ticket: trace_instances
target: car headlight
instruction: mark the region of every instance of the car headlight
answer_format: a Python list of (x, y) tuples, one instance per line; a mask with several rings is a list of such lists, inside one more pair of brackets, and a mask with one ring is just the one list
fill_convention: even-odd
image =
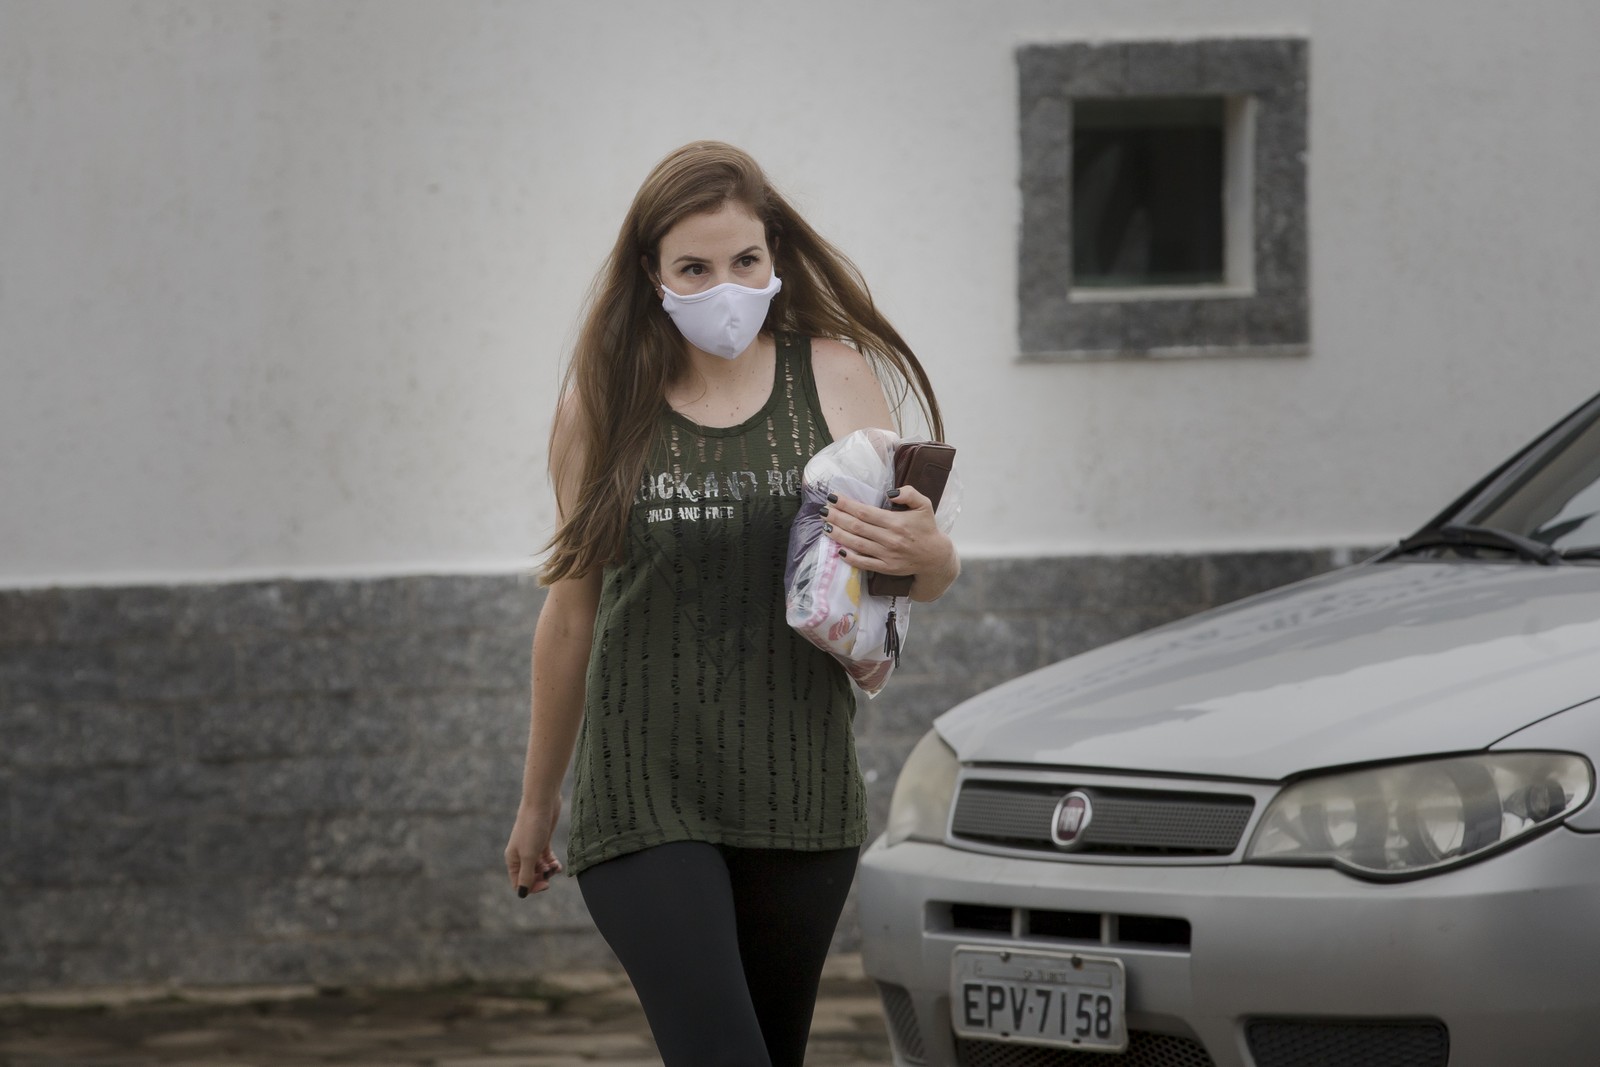
[(1429, 874), (1488, 855), (1553, 826), (1589, 800), (1594, 786), (1593, 769), (1583, 757), (1560, 753), (1495, 753), (1433, 760), (1314, 777), (1287, 786), (1270, 804), (1246, 852), (1248, 861), (1331, 865), (1365, 878), (1396, 879)]
[(936, 842), (943, 840), (959, 766), (955, 753), (934, 730), (929, 730), (912, 750), (901, 771), (893, 793), (885, 836), (885, 846), (892, 846), (908, 839)]

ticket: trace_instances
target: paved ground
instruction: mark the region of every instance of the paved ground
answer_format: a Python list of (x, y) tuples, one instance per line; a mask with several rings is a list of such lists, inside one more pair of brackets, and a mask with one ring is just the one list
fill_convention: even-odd
[[(329, 1064), (380, 1067), (659, 1067), (660, 1063), (632, 990), (619, 972), (587, 972), (524, 985), (477, 984), (425, 989), (325, 992), (309, 988), (193, 992), (161, 997), (36, 997), (0, 999), (0, 1066), (9, 1067), (282, 1067)], [(891, 1063), (879, 1002), (855, 955), (830, 959), (814, 1021), (807, 1067), (861, 1067)]]

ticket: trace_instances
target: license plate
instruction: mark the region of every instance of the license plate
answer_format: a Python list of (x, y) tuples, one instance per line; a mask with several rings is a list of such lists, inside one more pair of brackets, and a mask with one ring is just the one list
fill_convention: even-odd
[(962, 946), (953, 952), (951, 986), (953, 1025), (958, 1036), (1095, 1051), (1122, 1052), (1128, 1042), (1125, 1018), (1125, 972), (1121, 959), (1068, 952), (995, 950)]

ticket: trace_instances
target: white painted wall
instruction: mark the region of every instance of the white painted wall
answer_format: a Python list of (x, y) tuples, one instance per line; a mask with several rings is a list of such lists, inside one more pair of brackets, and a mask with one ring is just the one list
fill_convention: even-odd
[[(1429, 515), (1506, 452), (1600, 386), (1596, 273), (1600, 8), (1590, 0), (1078, 0), (696, 0), (695, 4), (365, 0), (233, 3), (0, 0), (0, 585), (525, 568), (554, 521), (542, 467), (554, 388), (583, 294), (640, 179), (665, 151), (699, 136), (747, 146), (822, 231), (853, 255), (939, 386), (968, 486), (958, 540), (969, 555), (1373, 543), (1396, 535)], [(1016, 45), (1045, 40), (1281, 34), (1310, 36), (1313, 355), (1299, 360), (1041, 366), (1016, 363)]]

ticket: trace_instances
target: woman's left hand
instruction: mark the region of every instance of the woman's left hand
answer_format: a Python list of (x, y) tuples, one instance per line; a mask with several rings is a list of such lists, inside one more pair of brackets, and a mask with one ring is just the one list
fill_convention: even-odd
[(903, 486), (893, 492), (893, 503), (905, 506), (903, 511), (877, 507), (844, 497), (832, 497), (823, 514), (826, 535), (842, 548), (845, 560), (860, 569), (892, 575), (916, 574), (911, 598), (919, 601), (934, 600), (947, 589), (960, 569), (952, 540), (938, 528), (931, 501), (912, 486)]

